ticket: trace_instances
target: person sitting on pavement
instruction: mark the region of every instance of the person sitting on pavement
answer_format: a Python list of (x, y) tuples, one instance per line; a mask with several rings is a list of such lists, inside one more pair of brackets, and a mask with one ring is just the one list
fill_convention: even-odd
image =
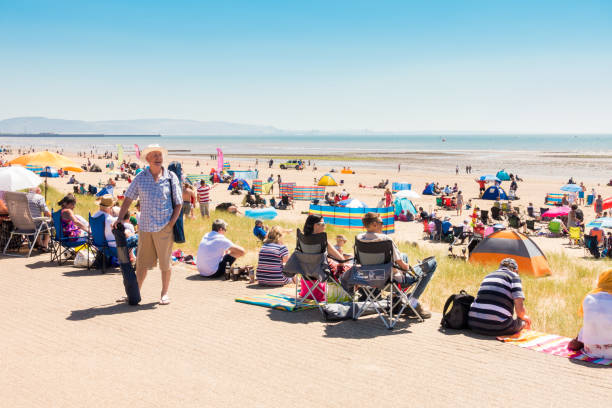
[(223, 276), (227, 265), (231, 266), (237, 258), (244, 256), (247, 252), (240, 246), (235, 244), (226, 237), (227, 227), (227, 223), (221, 219), (216, 219), (212, 224), (212, 231), (204, 235), (199, 245), (197, 255), (197, 261), (196, 263), (198, 271), (202, 277), (209, 278), (217, 278)]
[[(470, 307), (468, 318), (468, 326), (477, 333), (491, 336), (512, 335), (523, 329), (531, 329), (531, 322), (524, 305), (525, 296), (523, 292), (521, 279), (518, 274), (518, 264), (513, 258), (506, 258), (501, 261), (499, 268), (485, 277), (481, 284), (475, 300)], [(517, 318), (512, 317), (516, 311)]]
[(264, 241), (268, 232), (268, 227), (264, 225), (263, 221), (260, 219), (256, 219), (255, 221), (255, 225), (253, 231), (253, 233), (259, 240)]
[[(400, 252), (397, 246), (390, 236), (383, 233), (383, 222), (378, 213), (367, 212), (362, 219), (362, 223), (366, 229), (366, 233), (361, 233), (355, 238), (359, 241), (364, 242), (392, 241), (393, 245), (393, 262), (403, 270), (409, 270), (408, 257)], [(434, 272), (430, 271), (425, 273), (418, 285), (414, 290), (413, 297), (411, 300), (411, 305), (423, 319), (431, 318), (431, 312), (425, 309), (418, 300), (423, 293), (425, 289), (432, 277)], [(403, 284), (409, 284), (414, 282), (414, 276), (411, 274), (395, 269), (393, 278)]]
[(612, 269), (608, 269), (599, 275), (596, 288), (588, 293), (585, 297), (580, 307), (580, 313), (583, 317), (583, 325), (577, 337), (568, 344), (568, 349), (575, 351), (581, 350), (590, 357), (597, 358), (612, 359)]

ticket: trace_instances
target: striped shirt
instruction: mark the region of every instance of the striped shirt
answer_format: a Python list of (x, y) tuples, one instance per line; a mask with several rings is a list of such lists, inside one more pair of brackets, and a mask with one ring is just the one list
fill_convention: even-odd
[(485, 331), (502, 331), (510, 327), (513, 323), (514, 299), (520, 298), (524, 299), (521, 280), (518, 274), (506, 268), (501, 268), (496, 271), (486, 276), (481, 284), (475, 300), (470, 307), (468, 321), (470, 328), (479, 329)]
[(286, 277), (282, 274), (283, 266), (283, 258), (289, 254), (287, 246), (274, 243), (266, 243), (261, 247), (259, 254), (258, 264), (256, 272), (257, 279), (259, 283), (270, 285), (283, 285), (292, 280)]
[[(154, 179), (148, 167), (147, 169), (138, 174), (134, 179), (126, 191), (125, 196), (133, 200), (140, 199), (141, 210), (139, 230), (145, 232), (157, 232), (164, 228), (170, 221), (173, 211), (173, 202), (177, 205), (181, 205), (183, 201), (181, 194), (182, 190), (177, 177), (173, 172), (164, 169), (157, 182)], [(171, 197), (171, 187), (170, 183), (172, 183), (173, 197)]]
[(200, 203), (206, 203), (210, 202), (210, 192), (211, 188), (210, 186), (206, 184), (206, 185), (198, 187), (197, 189), (197, 193), (198, 197)]

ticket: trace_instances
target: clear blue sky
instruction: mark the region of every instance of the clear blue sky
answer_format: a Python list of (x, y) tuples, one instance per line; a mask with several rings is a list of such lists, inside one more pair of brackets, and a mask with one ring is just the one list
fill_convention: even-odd
[(0, 0), (0, 119), (17, 116), (42, 116), (85, 120), (153, 118), (176, 118), (228, 121), (277, 126), (288, 129), (467, 130), (555, 132), (612, 132), (612, 1), (333, 1), (110, 1), (54, 1)]

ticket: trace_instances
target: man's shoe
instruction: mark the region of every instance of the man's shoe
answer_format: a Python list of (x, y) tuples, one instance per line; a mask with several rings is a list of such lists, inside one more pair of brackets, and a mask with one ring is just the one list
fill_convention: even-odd
[[(419, 302), (415, 308), (414, 306), (414, 308), (421, 318), (425, 319), (429, 319), (432, 315), (430, 311), (422, 307), (422, 306)], [(417, 318), (416, 314), (412, 311), (412, 309), (408, 307), (407, 310), (407, 317), (412, 318)]]

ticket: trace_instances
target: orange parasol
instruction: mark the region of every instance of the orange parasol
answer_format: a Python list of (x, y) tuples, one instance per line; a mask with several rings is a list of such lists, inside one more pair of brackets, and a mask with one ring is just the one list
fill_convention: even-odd
[(28, 154), (21, 156), (9, 161), (9, 164), (18, 164), (24, 166), (31, 165), (45, 167), (51, 167), (68, 171), (79, 172), (83, 171), (77, 163), (66, 157), (59, 154), (47, 151), (42, 151)]

